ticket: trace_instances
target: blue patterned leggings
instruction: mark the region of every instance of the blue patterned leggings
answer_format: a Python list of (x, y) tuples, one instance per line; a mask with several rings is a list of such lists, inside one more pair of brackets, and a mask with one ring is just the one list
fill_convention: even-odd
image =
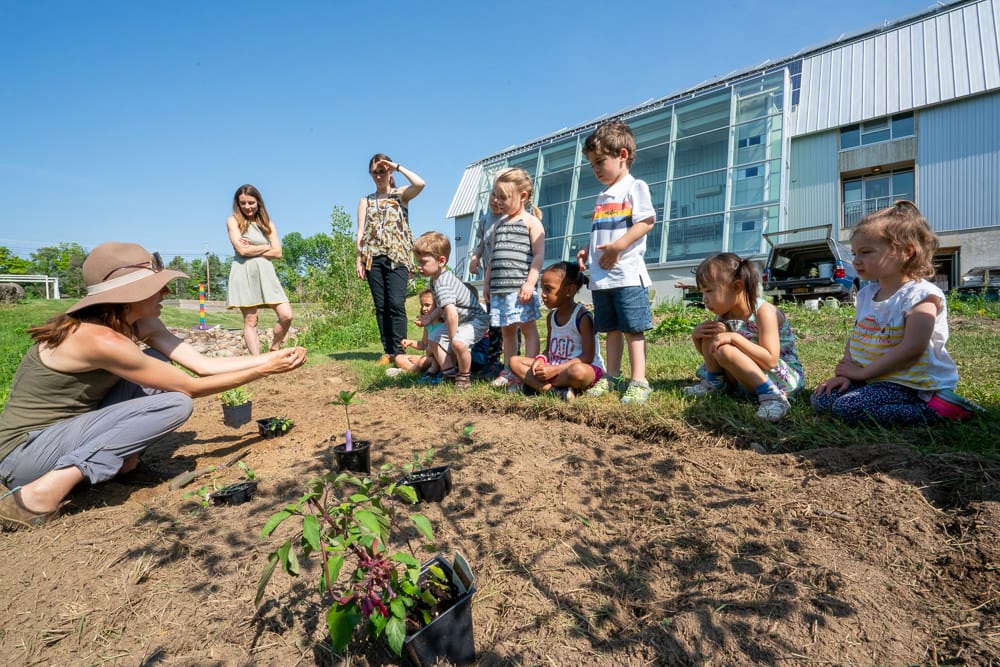
[(850, 424), (865, 422), (886, 426), (902, 426), (935, 423), (940, 418), (918, 394), (917, 390), (891, 382), (879, 382), (868, 384), (853, 382), (844, 393), (834, 391), (829, 395), (823, 393), (811, 395), (811, 405), (818, 413), (828, 413)]

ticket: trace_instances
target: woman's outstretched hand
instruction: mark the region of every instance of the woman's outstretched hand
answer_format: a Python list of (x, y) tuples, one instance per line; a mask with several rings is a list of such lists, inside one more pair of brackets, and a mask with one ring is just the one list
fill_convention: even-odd
[(274, 351), (267, 353), (270, 357), (265, 364), (265, 368), (268, 375), (288, 372), (302, 365), (306, 360), (306, 349), (302, 347), (292, 347)]

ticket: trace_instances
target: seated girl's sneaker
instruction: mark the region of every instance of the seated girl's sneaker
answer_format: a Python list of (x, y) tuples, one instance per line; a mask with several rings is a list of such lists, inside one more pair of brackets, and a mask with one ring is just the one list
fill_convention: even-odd
[(791, 407), (789, 402), (785, 396), (781, 394), (762, 394), (758, 396), (759, 406), (756, 416), (760, 419), (773, 423), (780, 422), (790, 410)]
[(519, 384), (520, 382), (515, 375), (505, 368), (491, 383), (491, 386), (498, 388), (502, 388), (514, 384)]
[(983, 407), (951, 390), (938, 390), (927, 404), (940, 418), (954, 420), (962, 420), (970, 418), (978, 412), (986, 412)]
[(702, 379), (699, 383), (682, 388), (682, 394), (687, 397), (699, 398), (712, 393), (722, 392), (725, 388), (725, 384), (716, 384), (712, 383), (707, 380)]
[(597, 397), (602, 396), (612, 391), (618, 391), (623, 383), (623, 379), (620, 375), (616, 377), (603, 376), (592, 386), (585, 392), (585, 396)]

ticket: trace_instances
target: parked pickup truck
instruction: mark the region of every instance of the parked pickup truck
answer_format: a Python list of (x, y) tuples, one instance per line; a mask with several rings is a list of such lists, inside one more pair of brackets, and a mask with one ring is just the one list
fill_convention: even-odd
[(994, 266), (981, 266), (972, 268), (961, 277), (957, 290), (959, 297), (966, 300), (981, 297), (991, 301), (996, 301), (1000, 296), (1000, 265)]
[(771, 247), (762, 277), (765, 295), (786, 300), (802, 300), (832, 297), (844, 302), (854, 304), (861, 283), (852, 264), (852, 252), (847, 246), (832, 238), (832, 225), (823, 225), (763, 234)]

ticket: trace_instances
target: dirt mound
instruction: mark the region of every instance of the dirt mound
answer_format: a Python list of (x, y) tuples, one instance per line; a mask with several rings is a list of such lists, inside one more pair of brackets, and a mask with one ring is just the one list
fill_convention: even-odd
[[(969, 456), (925, 456), (910, 450), (869, 445), (764, 456), (703, 435), (678, 420), (657, 440), (642, 440), (573, 423), (572, 410), (554, 402), (530, 419), (466, 402), (444, 390), (394, 388), (366, 394), (352, 412), (356, 436), (376, 442), (373, 464), (410, 461), (414, 452), (439, 447), (437, 461), (452, 463), (455, 488), (442, 504), (428, 508), (443, 552), (462, 551), (479, 577), (473, 611), (478, 654), (483, 665), (1000, 664), (1000, 466)], [(303, 481), (332, 467), (331, 436), (343, 430), (343, 409), (325, 404), (337, 389), (350, 387), (333, 364), (302, 369), (291, 383), (275, 377), (255, 383), (254, 417), (289, 416), (297, 423), (284, 438), (259, 439), (252, 423), (237, 431), (223, 426), (218, 401), (199, 398), (192, 420), (148, 451), (145, 463), (169, 476), (220, 462), (245, 448), (261, 483), (253, 503), (204, 509), (184, 493), (211, 481), (211, 475), (175, 492), (164, 482), (149, 486), (113, 482), (75, 491), (64, 517), (37, 531), (0, 534), (4, 573), (0, 590), (0, 664), (229, 665), (337, 664), (324, 641), (325, 617), (316, 588), (316, 564), (306, 563), (298, 580), (276, 573), (261, 611), (251, 604), (267, 555), (280, 538), (261, 542), (256, 538), (267, 517), (300, 494)], [(380, 665), (398, 662), (383, 647), (361, 643), (347, 665)], [(219, 471), (218, 484), (236, 480), (240, 470)], [(465, 425), (474, 425), (471, 441), (461, 437)]]

